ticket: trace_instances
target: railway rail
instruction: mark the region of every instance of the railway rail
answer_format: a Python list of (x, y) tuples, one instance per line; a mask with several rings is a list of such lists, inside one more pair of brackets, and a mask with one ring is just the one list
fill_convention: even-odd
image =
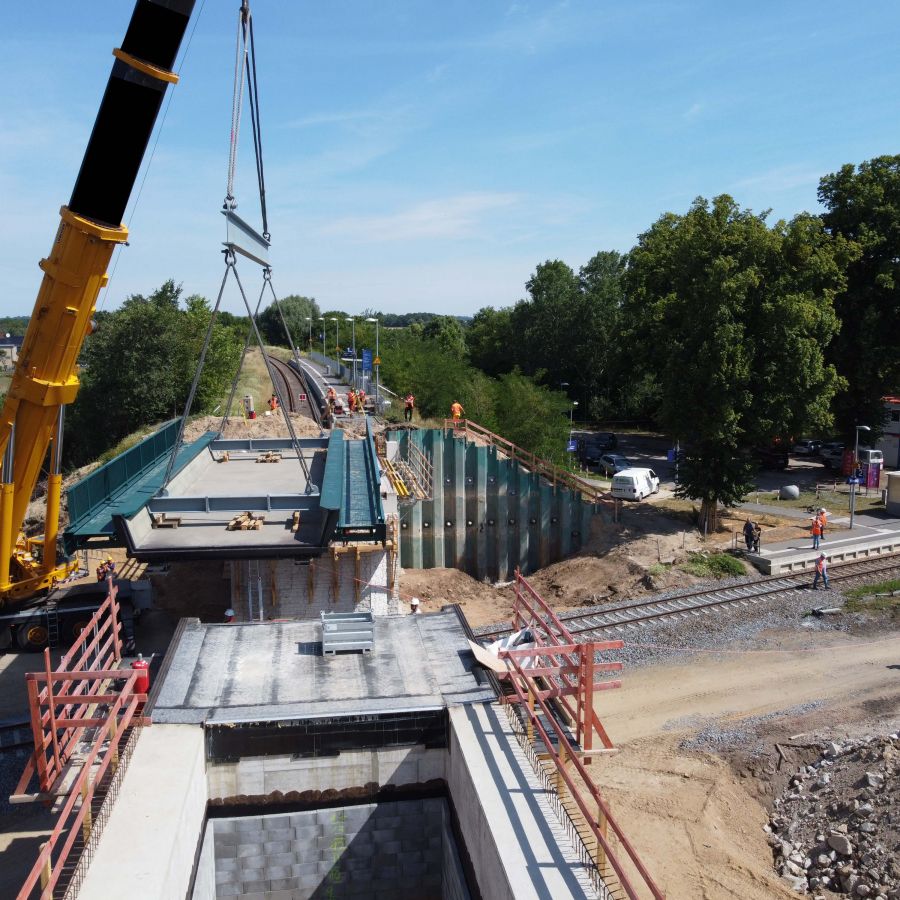
[[(585, 612), (558, 615), (572, 634), (588, 637), (595, 634), (633, 630), (653, 622), (698, 616), (729, 607), (755, 605), (785, 594), (808, 590), (811, 573), (805, 572), (782, 576), (772, 576), (744, 583), (702, 589), (660, 599), (639, 600), (614, 606), (597, 607)], [(900, 571), (900, 554), (888, 554), (879, 557), (853, 561), (829, 567), (829, 582), (849, 584), (883, 578)], [(507, 626), (502, 628), (488, 628), (478, 633), (477, 638), (494, 640), (511, 633), (512, 629)]]
[[(287, 407), (287, 411), (293, 413), (300, 413), (318, 422), (318, 418), (314, 412), (307, 388), (301, 375), (287, 363), (271, 355), (268, 358), (273, 372), (280, 383), (281, 394)], [(301, 401), (300, 396), (306, 396), (305, 400)]]
[(0, 721), (0, 752), (27, 746), (33, 746), (33, 735), (29, 718), (22, 720), (8, 720)]

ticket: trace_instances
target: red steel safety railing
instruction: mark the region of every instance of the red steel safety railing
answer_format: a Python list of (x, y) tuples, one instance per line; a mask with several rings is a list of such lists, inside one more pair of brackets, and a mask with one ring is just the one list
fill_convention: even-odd
[[(557, 812), (569, 823), (571, 836), (590, 857), (580, 832), (559, 795), (564, 786), (596, 842), (597, 855), (590, 860), (599, 879), (601, 866), (608, 862), (629, 898), (663, 896), (614, 817), (583, 761), (589, 762), (592, 754), (616, 752), (594, 708), (594, 692), (618, 688), (622, 683), (617, 680), (603, 680), (603, 674), (622, 670), (622, 662), (597, 662), (597, 653), (623, 648), (623, 640), (579, 643), (551, 607), (517, 570), (512, 622), (513, 631), (528, 627), (536, 647), (500, 651), (499, 656), (508, 663), (507, 678), (514, 692), (503, 699), (510, 711), (510, 722), (549, 792), (557, 798)], [(606, 835), (611, 827), (634, 871), (630, 876)], [(534, 749), (539, 747), (556, 772), (549, 777)], [(593, 750), (593, 736), (596, 731), (603, 745), (602, 751)], [(575, 741), (571, 741), (571, 731), (562, 720), (575, 725)]]
[[(579, 684), (575, 671), (581, 664), (571, 649), (579, 644), (553, 610), (520, 573), (518, 568), (515, 573), (515, 595), (513, 609), (513, 631), (528, 626), (537, 645), (544, 648), (553, 648), (557, 656), (565, 661), (568, 668), (561, 669), (557, 676), (558, 683), (572, 690)], [(589, 696), (585, 697), (581, 691), (570, 690), (558, 698), (570, 720), (577, 723), (577, 740), (584, 743), (585, 750), (592, 749), (592, 735), (596, 731), (606, 749), (611, 749), (613, 745), (593, 706), (593, 690), (607, 690), (621, 687), (621, 682), (617, 680), (605, 681), (595, 686), (592, 677), (587, 685)], [(621, 649), (624, 644), (620, 639), (615, 641), (595, 642), (594, 649), (598, 651)], [(594, 671), (620, 671), (622, 663), (592, 663)], [(573, 694), (577, 697), (577, 707), (573, 708), (567, 697)]]
[[(91, 852), (107, 815), (109, 794), (115, 795), (134, 740), (134, 727), (149, 724), (142, 714), (147, 695), (136, 690), (136, 681), (143, 673), (121, 667), (121, 625), (115, 587), (110, 581), (110, 593), (55, 670), (51, 668), (49, 652), (45, 652), (45, 671), (26, 675), (35, 747), (11, 801), (65, 798), (57, 820), (16, 900), (49, 899), (61, 885), (61, 878), (78, 879), (84, 874), (71, 858), (74, 850)], [(25, 793), (36, 774), (39, 791), (35, 794)]]
[(520, 463), (531, 471), (548, 479), (554, 487), (560, 484), (580, 493), (593, 503), (603, 503), (615, 506), (615, 502), (609, 493), (566, 470), (524, 449), (468, 419), (443, 419), (443, 429), (450, 432), (455, 436), (461, 436), (468, 439), (470, 435), (483, 439), (490, 445), (500, 449), (504, 454)]
[[(529, 736), (536, 734), (540, 738), (546, 756), (554, 764), (556, 771), (556, 793), (560, 794), (563, 785), (577, 807), (598, 848), (597, 868), (605, 861), (609, 863), (627, 897), (636, 900), (649, 895), (657, 900), (663, 900), (664, 896), (609, 808), (547, 701), (547, 692), (542, 690), (528, 668), (523, 668), (518, 658), (525, 653), (534, 657), (536, 650), (501, 651), (501, 658), (505, 658), (510, 666), (510, 682), (521, 710), (527, 718)], [(638, 878), (627, 871), (607, 836), (611, 829)], [(587, 644), (581, 648), (581, 653), (594, 655), (594, 646)]]

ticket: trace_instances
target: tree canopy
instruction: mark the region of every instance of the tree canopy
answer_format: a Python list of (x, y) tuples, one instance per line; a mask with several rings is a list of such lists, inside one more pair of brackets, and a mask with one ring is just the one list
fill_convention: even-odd
[(315, 299), (298, 295), (289, 295), (279, 300), (281, 315), (278, 307), (273, 301), (261, 312), (257, 319), (258, 325), (264, 341), (270, 345), (290, 346), (285, 330), (286, 324), (294, 344), (299, 349), (307, 348), (311, 327), (314, 335), (322, 331), (316, 332), (316, 320), (320, 318), (319, 306)]
[[(145, 425), (182, 414), (212, 311), (204, 298), (194, 295), (181, 302), (181, 288), (170, 279), (149, 296), (131, 295), (117, 311), (97, 314), (97, 330), (87, 339), (81, 357), (81, 387), (66, 419), (66, 458), (69, 465), (80, 465), (100, 454), (122, 438)], [(244, 335), (237, 328), (216, 323), (192, 411), (208, 411), (219, 402), (237, 367)]]
[(876, 438), (882, 430), (884, 413), (882, 396), (900, 394), (900, 155), (878, 157), (858, 166), (848, 165), (821, 179), (818, 197), (825, 207), (824, 223), (830, 233), (856, 243), (859, 253), (848, 265), (846, 289), (837, 295), (834, 306), (843, 326), (831, 346), (830, 359), (847, 378), (846, 386), (837, 396), (835, 406), (837, 421), (843, 433), (850, 438), (856, 424), (870, 425)]
[(818, 218), (806, 214), (768, 228), (765, 217), (740, 208), (725, 194), (709, 202), (699, 197), (685, 215), (665, 214), (641, 236), (629, 259), (621, 340), (633, 349), (637, 365), (653, 373), (661, 386), (658, 419), (667, 432), (687, 445), (679, 494), (704, 500), (704, 514), (713, 528), (717, 501), (731, 506), (751, 488), (749, 454), (753, 446), (830, 425), (830, 402), (842, 382), (833, 365), (826, 363), (824, 349), (840, 327), (833, 307), (834, 296), (844, 285), (843, 270), (853, 251), (845, 241), (828, 236)]

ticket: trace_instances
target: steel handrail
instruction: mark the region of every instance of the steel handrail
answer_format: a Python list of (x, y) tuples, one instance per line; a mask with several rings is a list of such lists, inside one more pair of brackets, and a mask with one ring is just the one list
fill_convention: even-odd
[[(134, 670), (110, 670), (97, 673), (65, 673), (69, 676), (80, 675), (86, 677), (111, 676), (125, 679), (125, 685), (111, 706), (78, 775), (69, 790), (67, 799), (51, 834), (42, 846), (35, 863), (16, 899), (27, 900), (40, 879), (44, 881), (41, 886), (41, 900), (50, 900), (79, 831), (83, 827), (96, 791), (112, 761), (118, 758), (120, 746), (128, 729), (136, 718), (140, 704), (146, 699), (146, 695), (134, 693), (133, 688), (139, 673)], [(55, 863), (52, 863), (52, 855), (61, 836), (67, 828), (68, 834)], [(108, 737), (110, 744), (96, 771), (91, 770)], [(80, 795), (82, 802), (72, 821), (66, 824)], [(114, 720), (116, 724), (115, 739), (111, 734)], [(48, 861), (51, 869), (47, 874)], [(123, 711), (127, 699), (129, 704)]]
[[(528, 698), (533, 697), (556, 734), (558, 746), (563, 747), (582, 780), (586, 789), (612, 829), (644, 883), (656, 900), (664, 900), (664, 895), (657, 886), (635, 850), (616, 821), (584, 766), (578, 758), (552, 712), (516, 659), (512, 657), (508, 659), (517, 675), (510, 680), (522, 708), (541, 737), (549, 755), (596, 840), (603, 849), (628, 897), (636, 900), (640, 899), (602, 831), (599, 824), (595, 822), (574, 782), (567, 771), (539, 717), (529, 707)], [(528, 690), (528, 696), (522, 693), (517, 677), (522, 679)]]
[(535, 453), (525, 450), (507, 439), (490, 431), (472, 420), (464, 419), (455, 420), (444, 418), (443, 429), (453, 432), (463, 431), (466, 439), (470, 431), (474, 435), (484, 438), (492, 445), (502, 450), (513, 459), (529, 468), (536, 473), (549, 478), (555, 487), (558, 482), (586, 496), (594, 503), (614, 503), (611, 497), (595, 486), (551, 462), (539, 457)]

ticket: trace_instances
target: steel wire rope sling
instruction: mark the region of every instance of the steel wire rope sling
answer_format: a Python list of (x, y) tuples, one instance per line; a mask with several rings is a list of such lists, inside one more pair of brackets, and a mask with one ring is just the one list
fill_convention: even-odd
[[(242, 0), (239, 12), (226, 195), (222, 208), (228, 225), (224, 252), (225, 271), (205, 335), (203, 345), (177, 434), (158, 496), (165, 496), (183, 441), (184, 428), (196, 394), (229, 273), (233, 274), (250, 320), (250, 326), (224, 415), (220, 431), (227, 420), (236, 389), (238, 377), (252, 337), (256, 336), (271, 383), (280, 407), (286, 410), (284, 399), (263, 344), (256, 319), (267, 283), (270, 287), (283, 324), (287, 327), (271, 282), (271, 268), (268, 261), (269, 238), (265, 192), (252, 17), (248, 0)], [(237, 208), (234, 192), (234, 184), (245, 78), (248, 86), (257, 177), (264, 234), (259, 234), (233, 211)], [(242, 255), (263, 266), (263, 284), (255, 310), (251, 308), (236, 267), (236, 254)], [(289, 415), (285, 410), (285, 420), (293, 447), (305, 476), (305, 494), (313, 493), (309, 470)]]

